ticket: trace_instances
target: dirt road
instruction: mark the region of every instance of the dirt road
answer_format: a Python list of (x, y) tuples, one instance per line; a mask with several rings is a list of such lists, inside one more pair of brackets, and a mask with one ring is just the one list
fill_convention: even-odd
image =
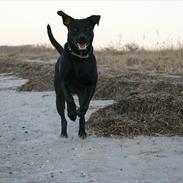
[[(141, 136), (133, 139), (121, 138), (122, 139), (102, 138), (98, 138), (90, 134), (87, 139), (81, 140), (77, 135), (78, 125), (78, 121), (74, 122), (68, 121), (68, 139), (60, 138), (60, 120), (55, 107), (55, 96), (54, 92), (16, 92), (15, 88), (19, 85), (22, 85), (25, 81), (14, 77), (10, 75), (0, 75), (0, 168), (0, 183), (95, 183), (164, 183), (183, 183), (183, 137), (145, 137)], [(89, 115), (97, 109), (110, 104), (113, 101), (93, 101), (90, 107), (87, 118), (89, 118)]]

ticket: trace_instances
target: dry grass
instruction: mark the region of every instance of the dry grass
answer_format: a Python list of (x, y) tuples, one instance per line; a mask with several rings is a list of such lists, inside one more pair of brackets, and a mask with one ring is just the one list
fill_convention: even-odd
[(166, 135), (170, 136), (175, 135), (183, 135), (183, 101), (182, 96), (174, 96), (170, 94), (166, 93), (161, 93), (156, 94), (152, 93), (147, 93), (145, 94), (133, 95), (119, 101), (111, 106), (101, 109), (92, 115), (87, 125), (88, 129), (93, 132), (98, 136), (107, 136), (105, 137), (115, 136), (119, 137), (120, 136), (132, 137), (140, 135), (156, 136), (157, 135)]
[(0, 59), (3, 60), (13, 60), (17, 61), (34, 60), (47, 60), (56, 59), (58, 56), (57, 52), (53, 49), (46, 45), (42, 45), (36, 44), (38, 45), (30, 45), (12, 46), (0, 46)]
[(176, 49), (170, 49), (166, 48), (168, 49), (158, 50), (145, 50), (143, 49), (134, 51), (126, 50), (119, 51), (115, 50), (104, 49), (100, 51), (96, 51), (97, 61), (99, 65), (105, 66), (111, 68), (116, 71), (131, 71), (148, 72), (173, 73), (182, 74), (183, 72), (183, 55), (182, 48)]
[[(95, 51), (96, 56), (98, 65), (112, 70), (115, 71), (129, 71), (150, 72), (158, 72), (183, 74), (183, 47), (181, 46), (178, 48), (165, 48), (154, 50), (146, 50), (133, 43), (132, 44), (128, 44), (121, 48), (121, 50), (117, 50), (113, 47), (110, 47)], [(30, 60), (48, 60), (57, 59), (59, 55), (56, 50), (46, 45), (25, 45), (21, 46), (0, 46), (0, 60), (17, 60), (21, 61)]]

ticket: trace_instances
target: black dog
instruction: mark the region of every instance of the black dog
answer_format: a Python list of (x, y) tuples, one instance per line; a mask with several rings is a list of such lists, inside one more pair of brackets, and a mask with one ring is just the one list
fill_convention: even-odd
[[(67, 42), (63, 48), (55, 39), (52, 34), (51, 29), (49, 25), (47, 27), (48, 35), (50, 40), (53, 45), (61, 55), (58, 60), (55, 66), (55, 73), (54, 84), (56, 95), (56, 102), (57, 110), (61, 117), (61, 136), (67, 137), (67, 122), (65, 118), (64, 112), (65, 106), (65, 101), (67, 104), (67, 110), (69, 118), (75, 122), (77, 115), (79, 116), (79, 131), (78, 135), (82, 138), (86, 138), (85, 125), (85, 114), (88, 109), (90, 101), (95, 91), (98, 76), (97, 72), (96, 61), (95, 57), (93, 53), (93, 49), (92, 44), (94, 35), (93, 31), (95, 24), (99, 24), (100, 16), (94, 15), (84, 19), (75, 19), (69, 16), (62, 11), (57, 11), (58, 15), (62, 16), (63, 23), (68, 29), (68, 35)], [(78, 95), (80, 108), (77, 111), (72, 94)]]

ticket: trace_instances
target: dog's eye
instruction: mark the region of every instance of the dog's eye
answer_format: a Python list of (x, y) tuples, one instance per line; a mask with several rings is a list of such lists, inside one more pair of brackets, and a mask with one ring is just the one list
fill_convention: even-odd
[(78, 32), (78, 28), (76, 27), (74, 27), (73, 30), (74, 32)]
[(85, 27), (85, 31), (90, 31), (90, 28), (89, 27)]

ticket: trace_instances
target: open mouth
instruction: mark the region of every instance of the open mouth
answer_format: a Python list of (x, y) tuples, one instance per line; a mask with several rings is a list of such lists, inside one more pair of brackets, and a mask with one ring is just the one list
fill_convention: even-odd
[(85, 43), (77, 43), (77, 45), (80, 51), (81, 50), (86, 50), (87, 48), (87, 44)]

